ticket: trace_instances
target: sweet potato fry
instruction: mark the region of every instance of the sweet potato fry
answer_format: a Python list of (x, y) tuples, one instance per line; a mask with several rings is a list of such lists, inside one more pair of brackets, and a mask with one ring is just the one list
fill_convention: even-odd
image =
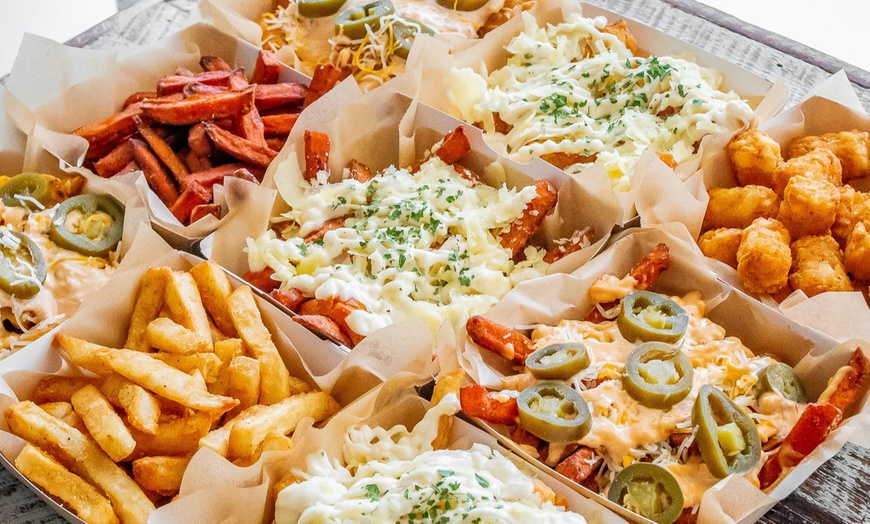
[(141, 171), (141, 169), (137, 162), (133, 160), (123, 168), (112, 176), (119, 176), (133, 172), (137, 171)]
[(199, 63), (204, 71), (232, 71), (231, 66), (221, 58), (213, 55), (203, 55), (200, 60)]
[(596, 155), (589, 156), (573, 153), (555, 152), (557, 153), (552, 153), (541, 155), (541, 159), (551, 164), (560, 169), (564, 169), (570, 166), (580, 163), (590, 163), (596, 161)]
[(280, 64), (273, 52), (266, 50), (259, 50), (251, 80), (251, 83), (258, 84), (273, 84), (277, 83), (280, 72)]
[(293, 83), (282, 83), (278, 84), (256, 84), (255, 105), (259, 111), (264, 111), (285, 106), (298, 106), (304, 102), (308, 89), (304, 85)]
[(346, 166), (347, 177), (362, 183), (367, 182), (376, 176), (368, 166), (354, 159), (351, 159)]
[(535, 183), (536, 195), (526, 206), (521, 217), (514, 221), (508, 231), (502, 234), (500, 238), (501, 245), (511, 250), (514, 257), (521, 255), (529, 240), (543, 222), (547, 214), (555, 207), (557, 200), (557, 190), (552, 184), (545, 180), (540, 180)]
[(332, 219), (326, 221), (321, 228), (311, 233), (304, 238), (305, 243), (309, 243), (323, 239), (326, 233), (340, 228), (344, 225), (345, 217), (340, 217)]
[(518, 407), (516, 398), (510, 397), (504, 401), (497, 397), (497, 393), (490, 393), (482, 385), (474, 385), (461, 387), (459, 396), (462, 411), (467, 415), (477, 417), (494, 424), (514, 424), (518, 416)]
[(515, 329), (509, 328), (481, 316), (477, 315), (470, 318), (466, 324), (466, 329), (472, 341), (484, 348), (518, 364), (523, 364), (526, 358), (532, 351), (532, 344), (530, 339)]
[(88, 140), (89, 147), (85, 157), (89, 160), (94, 160), (103, 156), (114, 149), (120, 141), (136, 132), (136, 127), (133, 117), (142, 113), (142, 103), (134, 103), (119, 113), (110, 116), (102, 120), (80, 127), (71, 133)]
[(170, 171), (179, 184), (183, 182), (190, 172), (178, 156), (162, 137), (149, 125), (138, 116), (133, 118), (139, 132), (154, 153)]
[(265, 169), (278, 154), (269, 148), (233, 134), (226, 131), (213, 124), (206, 123), (205, 128), (208, 135), (216, 147), (231, 156), (246, 163)]
[(276, 137), (284, 137), (290, 133), (299, 115), (296, 113), (283, 113), (281, 114), (261, 116), (264, 127), (264, 133), (267, 138)]
[(311, 183), (317, 179), (317, 174), (322, 171), (328, 172), (329, 168), (329, 153), (330, 147), (329, 138), (326, 134), (315, 131), (306, 130), (304, 134), (304, 145), (305, 167), (304, 178)]
[(190, 147), (191, 151), (202, 157), (209, 157), (212, 152), (212, 146), (206, 132), (205, 125), (202, 123), (197, 123), (190, 128), (188, 132), (188, 146)]
[(223, 183), (224, 178), (229, 177), (241, 178), (253, 182), (257, 182), (257, 178), (247, 169), (244, 164), (234, 163), (236, 164), (226, 164), (222, 166), (215, 167), (209, 170), (191, 174), (188, 180), (188, 184), (197, 184), (210, 191), (211, 191), (214, 185)]
[(178, 198), (178, 191), (168, 174), (158, 159), (144, 142), (136, 139), (131, 139), (134, 157), (137, 163), (141, 168), (146, 179), (152, 189), (163, 202), (168, 206), (172, 206)]
[(629, 273), (637, 282), (636, 289), (643, 290), (649, 289), (654, 283), (662, 272), (669, 268), (669, 250), (666, 244), (660, 242), (651, 252), (645, 256), (633, 267)]
[(351, 348), (361, 341), (364, 337), (355, 333), (348, 325), (347, 318), (353, 311), (366, 310), (365, 305), (354, 299), (343, 300), (335, 297), (331, 297), (327, 299), (313, 299), (306, 302), (301, 305), (299, 313), (302, 315), (320, 315), (328, 317), (332, 320), (339, 326), (340, 330), (350, 338), (352, 343)]
[(870, 364), (862, 349), (856, 349), (847, 365), (842, 367), (830, 380), (826, 389), (819, 398), (818, 403), (836, 406), (844, 414), (862, 392), (870, 375)]
[(134, 104), (150, 98), (158, 98), (160, 95), (156, 92), (146, 92), (137, 92), (132, 94), (126, 98), (123, 104), (124, 109)]
[(275, 151), (281, 151), (286, 143), (288, 137), (273, 137), (266, 139), (267, 146), (271, 149)]
[(193, 83), (197, 83), (205, 85), (227, 86), (231, 71), (227, 70), (216, 70), (197, 74), (193, 76), (187, 76), (173, 75), (165, 77), (158, 82), (157, 87), (157, 92), (160, 96), (177, 93), (181, 93), (186, 85)]
[(194, 72), (188, 69), (181, 66), (178, 66), (176, 69), (175, 75), (180, 76), (192, 77), (196, 74)]
[(194, 173), (211, 170), (214, 167), (208, 157), (200, 156), (188, 148), (184, 156), (184, 161), (190, 173)]
[(208, 94), (196, 94), (182, 100), (174, 101), (148, 100), (142, 102), (141, 112), (156, 122), (172, 125), (191, 125), (207, 120), (214, 120), (233, 117), (237, 115), (247, 113), (253, 107), (254, 99), (254, 86), (241, 91), (232, 91), (224, 93)]
[(273, 298), (290, 310), (298, 313), (299, 308), (307, 299), (298, 289), (292, 288), (284, 290), (273, 290), (270, 294)]
[(447, 164), (454, 164), (463, 158), (470, 150), (471, 146), (463, 127), (459, 126), (445, 136), (434, 152), (435, 155)]
[(193, 209), (201, 205), (209, 204), (212, 199), (212, 192), (198, 183), (194, 181), (185, 185), (185, 188), (176, 200), (170, 207), (170, 211), (182, 224), (186, 224), (190, 223), (190, 219)]
[(280, 286), (280, 282), (271, 278), (275, 271), (269, 267), (267, 267), (259, 271), (250, 271), (241, 276), (244, 280), (258, 289), (268, 293), (276, 289)]
[(308, 329), (326, 336), (331, 339), (340, 343), (349, 348), (353, 346), (351, 339), (347, 336), (333, 320), (328, 317), (321, 315), (298, 315), (292, 318), (297, 323)]
[[(265, 140), (263, 123), (256, 106), (246, 113), (237, 116), (236, 129), (238, 135), (262, 146), (267, 147)], [(229, 80), (229, 86), (231, 90), (242, 90), (249, 86), (249, 84), (242, 69), (236, 69), (232, 74)]]
[(340, 81), (346, 76), (343, 71), (334, 65), (326, 64), (316, 66), (307, 94), (305, 97), (303, 107), (308, 107), (330, 90)]
[(578, 251), (590, 245), (593, 232), (592, 227), (588, 227), (574, 232), (570, 238), (557, 240), (551, 248), (546, 253), (543, 259), (545, 263), (553, 263), (568, 255)]
[(133, 149), (133, 145), (129, 140), (125, 140), (109, 153), (94, 164), (94, 171), (100, 176), (104, 178), (108, 178), (118, 173), (134, 160)]
[(581, 484), (594, 474), (602, 462), (602, 458), (591, 448), (587, 446), (581, 446), (577, 450), (559, 463), (556, 467), (556, 471), (567, 477), (577, 483)]
[(184, 86), (182, 93), (185, 98), (195, 95), (213, 94), (229, 92), (229, 88), (225, 86), (219, 86), (202, 84), (197, 82), (193, 82)]

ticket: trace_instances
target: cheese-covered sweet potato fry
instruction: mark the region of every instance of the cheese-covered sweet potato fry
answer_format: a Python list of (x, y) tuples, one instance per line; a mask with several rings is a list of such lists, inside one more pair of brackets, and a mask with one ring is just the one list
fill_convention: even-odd
[(512, 223), (508, 231), (502, 234), (500, 238), (501, 245), (511, 250), (514, 258), (520, 255), (530, 239), (542, 224), (547, 215), (555, 206), (557, 202), (557, 190), (551, 183), (545, 180), (538, 180), (535, 185), (536, 194), (526, 206), (522, 215)]
[(782, 162), (781, 149), (779, 144), (775, 141), (756, 129), (751, 129), (738, 134), (729, 144), (727, 150), (733, 173), (741, 185), (759, 185), (771, 188), (775, 187), (774, 181), (776, 176), (776, 172)]
[(709, 190), (709, 201), (703, 224), (704, 229), (733, 228), (745, 228), (757, 218), (772, 218), (776, 216), (780, 206), (779, 199), (774, 191), (767, 187), (755, 185), (748, 185), (743, 187), (723, 188), (713, 188)]
[(319, 172), (328, 172), (329, 168), (328, 164), (330, 147), (329, 138), (326, 134), (315, 131), (306, 130), (304, 134), (304, 149), (305, 165), (304, 178), (311, 183), (315, 181)]
[(466, 323), (466, 330), (472, 341), (482, 347), (518, 364), (524, 363), (526, 358), (532, 351), (533, 346), (530, 339), (515, 329), (504, 326), (479, 315), (474, 315)]
[(772, 219), (758, 218), (742, 232), (740, 246), (737, 253), (737, 272), (746, 290), (752, 293), (777, 293), (788, 285), (788, 277), (792, 261), (790, 246), (791, 238), (789, 232), (779, 221)]
[(488, 392), (483, 386), (475, 385), (461, 387), (459, 396), (462, 411), (467, 415), (477, 417), (494, 424), (512, 424), (516, 422), (519, 412), (516, 398), (511, 397), (501, 398), (498, 392)]
[(836, 241), (829, 235), (822, 236), (805, 236), (793, 242), (791, 247), (793, 260), (789, 283), (794, 290), (803, 290), (806, 295), (811, 297), (826, 291), (852, 291), (852, 285), (844, 267), (843, 256)]
[(790, 158), (801, 156), (815, 149), (822, 148), (830, 150), (837, 156), (842, 166), (842, 179), (846, 181), (870, 175), (870, 134), (855, 130), (836, 133), (829, 133), (818, 136), (808, 136), (795, 139), (789, 146), (788, 152)]

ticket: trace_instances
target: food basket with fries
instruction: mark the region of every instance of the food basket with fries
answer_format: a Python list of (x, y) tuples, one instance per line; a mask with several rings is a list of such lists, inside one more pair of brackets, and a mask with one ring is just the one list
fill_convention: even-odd
[[(461, 389), (462, 412), (474, 416), (512, 449), (542, 468), (552, 467), (565, 483), (605, 504), (615, 503), (658, 522), (751, 522), (792, 491), (849, 440), (862, 437), (867, 428), (867, 343), (856, 339), (842, 344), (797, 324), (716, 279), (703, 262), (695, 244), (681, 227), (630, 230), (591, 262), (570, 275), (552, 275), (518, 286), (484, 317), (473, 317), (467, 325), (468, 338), (459, 355), (459, 363), (478, 384)], [(658, 503), (640, 494), (648, 491), (658, 497)]]

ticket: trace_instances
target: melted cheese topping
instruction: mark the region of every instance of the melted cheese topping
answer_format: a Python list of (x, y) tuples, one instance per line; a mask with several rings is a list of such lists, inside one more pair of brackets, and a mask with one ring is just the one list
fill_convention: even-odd
[[(268, 266), (285, 288), (297, 288), (309, 297), (355, 299), (365, 305), (368, 311), (356, 311), (347, 318), (350, 329), (363, 336), (394, 322), (412, 318), (422, 318), (435, 330), (446, 319), (459, 326), (470, 316), (490, 308), (518, 282), (544, 274), (543, 250), (527, 247), (524, 262), (514, 263), (510, 251), (500, 245), (499, 235), (518, 217), (535, 194), (534, 186), (516, 190), (474, 184), (460, 177), (451, 166), (434, 157), (413, 174), (406, 169), (391, 168), (364, 184), (350, 179), (333, 184), (293, 187), (291, 180), (302, 180), (294, 157), (276, 171), (276, 181), (291, 210), (279, 217), (280, 236), (271, 230), (248, 242), (249, 265), (254, 272)], [(330, 219), (344, 220), (340, 228), (327, 232), (321, 241), (305, 242), (304, 237), (320, 229)]]
[(0, 229), (24, 233), (39, 247), (46, 262), (46, 277), (39, 292), (29, 299), (16, 298), (0, 290), (0, 316), (3, 322), (0, 326), (0, 359), (23, 347), (59, 324), (62, 320), (76, 311), (86, 295), (103, 286), (113, 273), (117, 265), (116, 261), (93, 257), (89, 257), (59, 247), (48, 238), (54, 207), (34, 213), (23, 207), (0, 204)]
[[(533, 333), (534, 348), (539, 349), (552, 344), (574, 341), (583, 342), (587, 347), (591, 363), (589, 367), (571, 379), (571, 383), (588, 404), (593, 421), (591, 430), (579, 443), (595, 449), (604, 458), (606, 466), (604, 483), (608, 483), (617, 472), (635, 461), (648, 460), (666, 467), (672, 472), (683, 489), (685, 507), (697, 506), (704, 492), (718, 481), (696, 457), (688, 458), (686, 452), (694, 437), (689, 437), (676, 449), (669, 444), (668, 438), (672, 433), (692, 431), (692, 408), (702, 385), (713, 385), (725, 392), (739, 406), (749, 411), (759, 430), (762, 442), (781, 440), (791, 430), (804, 407), (775, 394), (766, 394), (757, 402), (753, 387), (761, 370), (775, 362), (771, 357), (756, 356), (735, 337), (726, 337), (724, 328), (703, 317), (706, 306), (698, 293), (691, 293), (683, 297), (670, 297), (684, 308), (689, 316), (689, 323), (681, 348), (689, 357), (694, 369), (692, 389), (687, 397), (666, 411), (645, 407), (632, 398), (623, 388), (621, 380), (628, 355), (635, 346), (621, 335), (615, 321), (596, 323), (564, 319), (556, 326), (538, 326)], [(586, 386), (601, 381), (593, 387)], [(611, 281), (601, 280), (604, 285)]]
[(336, 522), (358, 522), (373, 523), (392, 522), (445, 523), (474, 522), (527, 522), (584, 524), (586, 519), (542, 500), (536, 492), (533, 480), (506, 457), (482, 444), (475, 444), (468, 450), (433, 450), (431, 444), (437, 432), (439, 418), (456, 412), (459, 407), (458, 397), (451, 393), (426, 414), (410, 433), (403, 425), (388, 429), (365, 426), (353, 428), (348, 432), (344, 451), (345, 465), (331, 461), (322, 453), (308, 456), (306, 472), (294, 471), (303, 481), (288, 486), (278, 494), (275, 514), (276, 524)]
[(444, 8), (434, 0), (393, 0), (395, 16), (382, 17), (382, 27), (377, 31), (369, 30), (365, 38), (354, 40), (335, 33), (335, 20), (337, 15), (349, 9), (371, 3), (371, 0), (348, 0), (335, 15), (319, 18), (309, 18), (299, 15), (296, 1), (290, 1), (286, 7), (279, 7), (275, 12), (263, 15), (263, 22), (268, 34), (264, 41), (264, 46), (273, 50), (290, 45), (302, 62), (302, 71), (311, 76), (317, 64), (332, 63), (339, 67), (351, 67), (357, 80), (365, 90), (371, 89), (404, 71), (405, 61), (393, 53), (396, 46), (391, 27), (392, 22), (397, 21), (414, 25), (419, 23), (438, 34), (456, 35), (470, 39), (477, 39), (477, 32), (491, 15), (499, 11), (504, 4), (504, 0), (491, 0), (475, 11), (462, 11)]
[[(670, 152), (678, 163), (693, 156), (702, 137), (709, 134), (738, 130), (751, 119), (753, 109), (734, 92), (720, 92), (721, 77), (716, 73), (688, 61), (672, 57), (635, 57), (618, 38), (602, 31), (607, 22), (603, 17), (589, 19), (573, 13), (562, 24), (540, 28), (533, 17), (524, 13), (525, 29), (505, 47), (510, 55), (506, 66), (482, 77), (469, 69), (453, 69), (447, 83), (449, 98), (458, 112), (467, 122), (482, 122), (489, 142), (521, 161), (530, 161), (533, 157), (556, 153), (574, 154), (582, 157), (566, 168), (567, 173), (576, 174), (592, 165), (595, 159), (602, 161), (615, 188), (622, 191), (629, 189), (635, 164), (645, 150)], [(513, 128), (506, 134), (496, 133), (493, 112)]]

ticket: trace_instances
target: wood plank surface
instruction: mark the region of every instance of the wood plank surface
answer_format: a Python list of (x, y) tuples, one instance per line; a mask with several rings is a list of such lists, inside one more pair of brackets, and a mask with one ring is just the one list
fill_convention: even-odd
[[(784, 78), (789, 91), (788, 107), (800, 101), (809, 89), (840, 69), (846, 69), (865, 108), (870, 108), (870, 74), (798, 43), (749, 25), (717, 10), (690, 0), (591, 0), (594, 4), (637, 20), (730, 60), (751, 71), (770, 77), (778, 75)], [(848, 443), (840, 452), (815, 473), (794, 493), (763, 516), (759, 522), (766, 524), (840, 523), (870, 523), (870, 449)], [(125, 10), (71, 40), (70, 45), (93, 48), (108, 48), (150, 43), (185, 26), (198, 17), (195, 0), (124, 0), (120, 3)], [(0, 470), (0, 522), (7, 524), (39, 523), (44, 524), (65, 522), (51, 508), (40, 500), (6, 470)]]

